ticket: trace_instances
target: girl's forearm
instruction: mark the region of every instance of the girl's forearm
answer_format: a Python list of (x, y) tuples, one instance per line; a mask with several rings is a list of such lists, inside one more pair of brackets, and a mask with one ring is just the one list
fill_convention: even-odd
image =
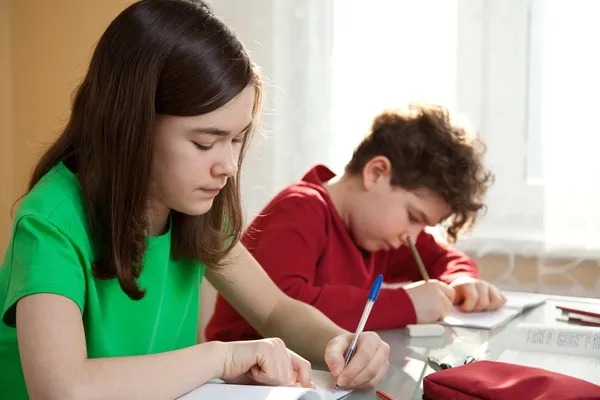
[(69, 393), (50, 393), (46, 392), (46, 396), (32, 396), (32, 399), (40, 398), (81, 399), (87, 400), (100, 399), (163, 399), (173, 400), (207, 381), (221, 376), (226, 355), (223, 342), (211, 342), (173, 351), (150, 355), (107, 358), (85, 359), (81, 369), (67, 386)]

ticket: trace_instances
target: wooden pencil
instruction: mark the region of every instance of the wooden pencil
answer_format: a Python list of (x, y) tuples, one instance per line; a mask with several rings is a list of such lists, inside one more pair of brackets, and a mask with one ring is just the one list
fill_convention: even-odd
[(424, 281), (428, 281), (430, 279), (426, 269), (420, 256), (410, 236), (408, 236), (408, 243), (420, 271), (420, 273)]

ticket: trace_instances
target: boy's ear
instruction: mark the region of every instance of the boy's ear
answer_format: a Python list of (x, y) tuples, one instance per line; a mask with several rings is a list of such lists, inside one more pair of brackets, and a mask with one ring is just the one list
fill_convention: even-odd
[(369, 190), (373, 187), (383, 179), (389, 179), (391, 175), (392, 170), (391, 163), (387, 157), (383, 156), (375, 156), (367, 162), (363, 168), (362, 173), (362, 183), (365, 190)]

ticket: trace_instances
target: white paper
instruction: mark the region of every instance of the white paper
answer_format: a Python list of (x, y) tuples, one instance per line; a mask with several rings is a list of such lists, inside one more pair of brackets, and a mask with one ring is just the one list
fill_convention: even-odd
[(506, 292), (505, 295), (507, 299), (504, 307), (510, 308), (523, 309), (539, 305), (545, 302), (547, 297), (542, 294), (525, 293), (515, 292)]
[(230, 400), (240, 399), (255, 400), (335, 400), (340, 399), (348, 395), (351, 391), (338, 390), (334, 393), (335, 380), (328, 371), (312, 370), (312, 380), (317, 389), (316, 390), (298, 387), (276, 387), (252, 385), (235, 385), (215, 383), (208, 383), (179, 398), (179, 400), (198, 400), (207, 399)]
[(516, 350), (575, 355), (600, 358), (600, 329), (596, 327), (574, 326), (551, 326), (539, 324), (522, 323), (517, 326), (517, 332), (516, 336), (512, 342), (511, 347)]
[(338, 390), (334, 392), (335, 383), (335, 379), (329, 371), (312, 370), (312, 382), (316, 387), (321, 399), (326, 400), (336, 400), (344, 397), (348, 395), (351, 391)]
[(546, 300), (546, 296), (538, 294), (533, 294), (512, 292), (505, 293), (507, 300), (506, 304), (501, 308), (494, 311), (472, 312), (461, 312), (458, 307), (454, 307), (452, 311), (440, 323), (443, 325), (473, 328), (492, 329), (506, 323), (518, 315), (525, 309), (541, 304)]
[(440, 323), (443, 325), (473, 328), (477, 328), (492, 329), (505, 323), (517, 316), (521, 312), (518, 310), (505, 307), (494, 311), (474, 312), (461, 312), (458, 308), (454, 308)]
[(302, 398), (308, 400), (320, 400), (319, 396), (316, 392), (301, 388), (287, 387), (272, 387), (262, 386), (236, 385), (209, 383), (200, 387), (180, 398), (180, 400), (193, 400), (210, 399), (227, 400), (242, 399), (255, 400), (262, 399), (275, 400), (279, 399), (284, 400), (296, 400)]
[(578, 378), (600, 385), (600, 329), (593, 327), (569, 326), (549, 326), (541, 324), (521, 323), (517, 327), (509, 348), (501, 354), (498, 361), (539, 368)]

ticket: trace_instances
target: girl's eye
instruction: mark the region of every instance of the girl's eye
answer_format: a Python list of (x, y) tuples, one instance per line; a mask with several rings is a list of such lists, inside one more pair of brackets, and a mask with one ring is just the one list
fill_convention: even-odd
[(412, 223), (417, 223), (418, 221), (413, 215), (409, 213), (409, 221)]
[(212, 144), (208, 146), (202, 145), (195, 142), (193, 142), (197, 149), (204, 151), (208, 151), (208, 150), (212, 149), (213, 145)]

